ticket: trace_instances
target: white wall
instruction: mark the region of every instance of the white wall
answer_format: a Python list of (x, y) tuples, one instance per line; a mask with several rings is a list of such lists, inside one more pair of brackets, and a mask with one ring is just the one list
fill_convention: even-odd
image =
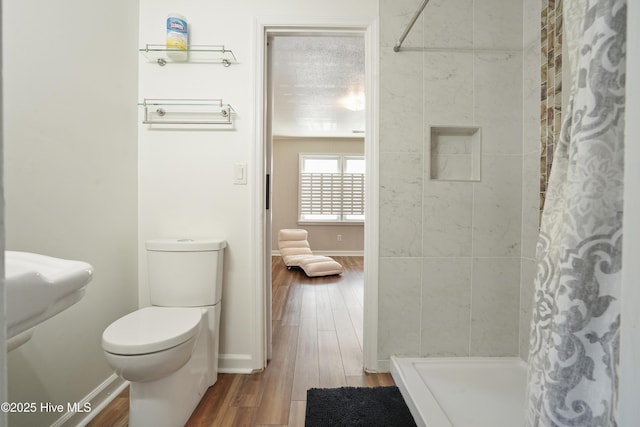
[[(83, 398), (113, 374), (101, 350), (101, 333), (109, 323), (137, 306), (137, 154), (136, 99), (138, 5), (136, 1), (118, 0), (49, 2), (39, 0), (3, 1), (4, 127), (4, 162), (6, 209), (6, 245), (8, 249), (37, 252), (57, 257), (83, 260), (93, 264), (95, 274), (84, 299), (64, 312), (46, 321), (37, 328), (31, 341), (8, 354), (8, 399), (14, 402), (48, 402), (66, 404)], [(38, 412), (34, 414), (9, 414), (11, 426), (49, 425), (61, 415)]]
[(640, 144), (640, 123), (637, 119), (640, 115), (640, 42), (640, 26), (629, 24), (640, 22), (640, 3), (629, 0), (627, 22), (627, 66), (625, 150), (624, 231), (623, 249), (621, 342), (620, 369), (620, 426), (631, 426), (636, 424), (640, 418), (640, 368), (638, 364), (638, 354), (640, 354), (640, 337), (638, 333), (640, 326), (640, 312), (638, 308), (640, 301), (640, 288), (637, 281), (640, 276), (640, 263), (638, 262), (640, 251), (640, 195), (636, 185), (640, 180)]
[[(5, 244), (4, 210), (4, 167), (3, 154), (4, 138), (3, 111), (3, 82), (2, 33), (2, 11), (0, 10), (0, 251), (4, 254)], [(4, 274), (4, 256), (0, 261), (0, 341), (0, 401), (4, 403), (7, 399), (6, 378), (7, 371), (6, 366), (6, 326), (4, 321), (6, 308), (5, 299)], [(7, 420), (6, 413), (0, 413), (0, 427), (5, 427)], [(2, 2), (0, 0), (0, 9), (1, 9)]]
[[(227, 68), (214, 64), (170, 64), (162, 68), (140, 59), (139, 98), (221, 98), (237, 110), (236, 123), (232, 130), (196, 130), (186, 128), (169, 131), (150, 130), (144, 125), (139, 124), (140, 210), (139, 248), (140, 262), (140, 305), (149, 305), (144, 241), (149, 238), (163, 236), (214, 236), (228, 240), (225, 262), (221, 327), (221, 369), (240, 371), (261, 368), (262, 360), (256, 360), (256, 312), (254, 286), (255, 267), (251, 263), (254, 243), (251, 239), (251, 229), (256, 220), (251, 217), (253, 184), (256, 167), (253, 163), (255, 122), (254, 111), (255, 99), (256, 18), (269, 16), (298, 17), (377, 17), (377, 2), (367, 0), (291, 1), (281, 0), (266, 2), (255, 0), (234, 3), (231, 8), (227, 2), (198, 0), (186, 2), (177, 8), (175, 2), (164, 0), (141, 0), (139, 44), (163, 43), (165, 35), (164, 25), (168, 12), (178, 12), (186, 16), (190, 27), (190, 44), (222, 44), (233, 51), (240, 63)], [(233, 185), (233, 163), (247, 163), (249, 167), (248, 185)]]

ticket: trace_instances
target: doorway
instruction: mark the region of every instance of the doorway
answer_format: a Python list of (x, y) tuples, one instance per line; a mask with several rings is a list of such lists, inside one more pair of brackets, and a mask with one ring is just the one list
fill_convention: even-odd
[[(327, 133), (326, 137), (335, 137), (352, 140), (362, 138), (367, 173), (366, 190), (366, 220), (363, 227), (365, 268), (364, 277), (364, 334), (363, 353), (365, 370), (376, 371), (377, 321), (377, 221), (376, 209), (377, 203), (377, 135), (375, 129), (377, 97), (373, 76), (377, 74), (377, 22), (367, 22), (347, 25), (297, 25), (258, 23), (258, 60), (260, 77), (256, 80), (262, 83), (256, 92), (260, 95), (256, 101), (257, 124), (255, 157), (256, 161), (256, 186), (255, 199), (257, 226), (255, 230), (256, 242), (256, 257), (257, 323), (262, 334), (256, 337), (257, 349), (256, 360), (261, 361), (263, 368), (271, 357), (271, 324), (272, 314), (271, 285), (273, 238), (272, 232), (273, 184), (277, 178), (273, 172), (273, 137), (313, 137), (312, 132), (317, 132), (319, 128)], [(272, 75), (273, 55), (270, 49), (270, 43), (282, 41), (289, 45), (320, 38), (328, 38), (347, 37), (360, 40), (364, 45), (364, 102), (363, 118), (358, 128), (348, 127), (349, 136), (345, 134), (344, 127), (328, 116), (318, 122), (298, 113), (318, 104), (307, 105), (303, 109), (288, 112), (297, 121), (298, 131), (288, 130), (281, 120), (273, 121), (274, 92)], [(306, 228), (295, 221), (295, 228)], [(282, 227), (274, 226), (275, 232)]]
[[(332, 334), (336, 345), (328, 348), (337, 349), (337, 337), (344, 338), (339, 348), (351, 348), (349, 360), (343, 360), (343, 366), (362, 365), (362, 297), (363, 277), (354, 269), (361, 268), (364, 249), (364, 185), (365, 179), (364, 134), (365, 111), (364, 78), (364, 36), (360, 33), (317, 32), (279, 33), (268, 37), (267, 58), (268, 118), (272, 136), (266, 140), (267, 165), (271, 164), (270, 180), (271, 190), (271, 246), (277, 256), (279, 229), (305, 229), (314, 254), (331, 256), (348, 267), (342, 276), (309, 278), (297, 271), (282, 269), (279, 257), (273, 257), (271, 273), (272, 315), (273, 340), (277, 340), (278, 325), (297, 323), (317, 310), (321, 341), (324, 333)], [(342, 309), (347, 307), (342, 291), (347, 287), (353, 288), (361, 301), (352, 301), (350, 313), (346, 316)], [(307, 301), (302, 314), (299, 309), (301, 300)], [(334, 290), (333, 299), (329, 301), (329, 290)]]

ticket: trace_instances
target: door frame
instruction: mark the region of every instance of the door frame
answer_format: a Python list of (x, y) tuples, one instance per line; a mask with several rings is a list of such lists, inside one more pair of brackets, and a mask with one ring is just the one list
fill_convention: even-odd
[(267, 164), (266, 160), (268, 143), (267, 68), (266, 42), (269, 36), (278, 33), (297, 33), (358, 32), (363, 34), (365, 46), (365, 88), (366, 100), (365, 123), (365, 158), (367, 173), (365, 192), (367, 203), (365, 209), (364, 249), (365, 267), (364, 275), (363, 364), (367, 372), (378, 372), (377, 352), (378, 314), (378, 256), (379, 226), (378, 168), (379, 68), (378, 47), (379, 43), (378, 20), (374, 17), (328, 18), (298, 17), (261, 17), (256, 19), (254, 25), (255, 73), (254, 78), (255, 86), (253, 164), (252, 224), (253, 258), (254, 308), (252, 357), (255, 370), (266, 368), (271, 346), (271, 263), (265, 260), (271, 256), (271, 241), (267, 237), (271, 228), (270, 213), (266, 209)]

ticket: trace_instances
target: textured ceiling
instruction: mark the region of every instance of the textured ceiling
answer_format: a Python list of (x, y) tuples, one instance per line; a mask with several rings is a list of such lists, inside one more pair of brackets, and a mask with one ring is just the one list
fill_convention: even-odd
[(364, 38), (354, 36), (277, 36), (270, 40), (272, 68), (273, 108), (273, 134), (277, 136), (363, 136), (364, 124)]

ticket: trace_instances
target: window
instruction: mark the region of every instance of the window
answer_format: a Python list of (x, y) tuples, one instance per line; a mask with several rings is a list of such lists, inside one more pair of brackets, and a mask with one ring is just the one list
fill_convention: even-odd
[(365, 190), (365, 160), (363, 156), (355, 155), (330, 155), (300, 154), (299, 200), (299, 222), (364, 222)]

